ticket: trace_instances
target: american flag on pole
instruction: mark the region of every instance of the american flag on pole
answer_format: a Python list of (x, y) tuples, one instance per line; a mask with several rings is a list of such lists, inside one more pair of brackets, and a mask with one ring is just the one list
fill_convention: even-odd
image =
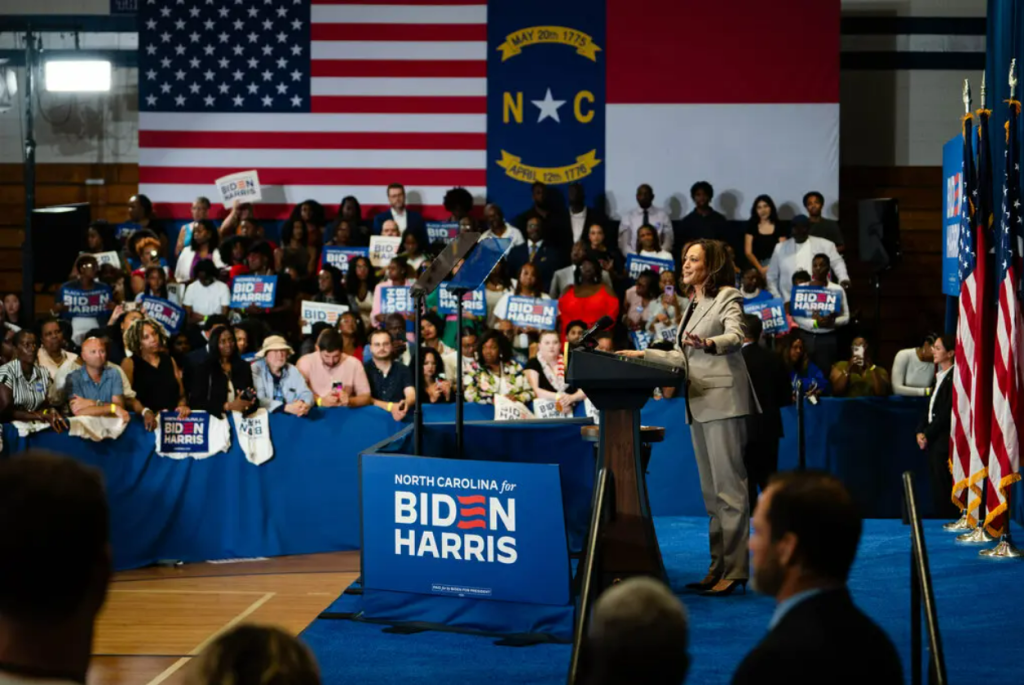
[(971, 416), (971, 391), (973, 387), (973, 368), (970, 361), (974, 355), (975, 339), (970, 326), (974, 319), (974, 274), (976, 262), (973, 221), (976, 193), (972, 194), (974, 187), (974, 168), (972, 148), (973, 124), (970, 113), (963, 118), (963, 152), (961, 178), (961, 204), (959, 234), (959, 274), (960, 290), (956, 336), (955, 367), (953, 378), (953, 402), (951, 422), (951, 447), (950, 467), (953, 478), (952, 501), (962, 510), (966, 508), (966, 491), (969, 479), (972, 431)]
[(998, 536), (1003, 530), (1007, 505), (1007, 488), (1019, 479), (1020, 439), (1017, 422), (1021, 417), (1021, 394), (1024, 383), (1022, 376), (1022, 335), (1023, 331), (1020, 296), (1022, 221), (1020, 210), (1019, 186), (1020, 182), (1017, 130), (1020, 102), (1010, 99), (1008, 112), (1003, 190), (1000, 227), (996, 252), (996, 282), (999, 288), (995, 343), (992, 431), (992, 451), (988, 466), (988, 510), (984, 524), (990, 533)]
[(482, 202), (486, 186), (487, 0), (406, 0), (400, 3), (365, 0), (139, 0), (140, 191), (149, 196), (162, 216), (186, 217), (193, 198), (212, 194), (214, 180), (243, 168), (258, 168), (263, 194), (259, 218), (285, 218), (294, 205), (311, 198), (330, 208), (352, 194), (369, 206), (387, 206), (385, 187), (396, 180), (410, 187), (408, 206), (434, 216), (446, 216), (441, 203), (446, 190), (461, 185)]
[(974, 190), (975, 267), (968, 281), (973, 305), (972, 317), (968, 324), (970, 328), (973, 355), (967, 358), (972, 370), (971, 410), (971, 427), (969, 487), (975, 497), (968, 502), (968, 511), (977, 523), (977, 516), (972, 513), (981, 505), (982, 493), (980, 482), (986, 480), (991, 449), (993, 345), (989, 342), (993, 339), (995, 312), (990, 264), (991, 230), (993, 215), (991, 209), (992, 187), (992, 172), (988, 127), (991, 111), (983, 108), (978, 110), (978, 145), (977, 182)]

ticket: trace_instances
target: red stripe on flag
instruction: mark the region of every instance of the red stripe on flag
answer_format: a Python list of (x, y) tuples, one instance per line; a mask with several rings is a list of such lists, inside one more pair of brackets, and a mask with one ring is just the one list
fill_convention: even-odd
[(422, 97), (378, 96), (314, 96), (312, 100), (312, 113), (358, 113), (381, 114), (487, 114), (487, 97), (456, 96), (446, 97), (426, 96)]
[(414, 78), (418, 77), (431, 78), (482, 78), (487, 76), (487, 61), (451, 60), (328, 60), (318, 59), (311, 62), (311, 77), (351, 77)]
[[(379, 186), (383, 188), (399, 179), (407, 186), (431, 186), (444, 187), (467, 186), (484, 186), (486, 182), (486, 169), (325, 169), (295, 168), (260, 168), (259, 173), (261, 185), (287, 186), (292, 185), (351, 186)], [(165, 183), (170, 184), (209, 184), (212, 188), (216, 179), (237, 172), (237, 167), (221, 168), (175, 167), (139, 167), (139, 182), (145, 184)]]
[(487, 41), (487, 24), (444, 24), (430, 25), (427, 31), (423, 25), (415, 24), (361, 24), (313, 23), (311, 27), (311, 38), (315, 41), (424, 41), (432, 42), (443, 41)]
[[(283, 220), (288, 218), (295, 207), (295, 203), (257, 203), (255, 207), (256, 220), (262, 221)], [(154, 202), (155, 214), (163, 219), (178, 220), (187, 220), (191, 218), (191, 202), (170, 203), (162, 202)], [(419, 212), (428, 220), (446, 220), (451, 215), (442, 205), (408, 205), (408, 209)], [(361, 204), (364, 220), (368, 220), (377, 214), (390, 208), (385, 204), (377, 204), (373, 205)], [(222, 220), (227, 217), (229, 210), (223, 208), (222, 204), (211, 207), (210, 218), (216, 220)], [(340, 196), (334, 204), (325, 204), (326, 216), (332, 220), (337, 214), (337, 205), (342, 198)]]
[[(607, 38), (601, 55), (607, 55), (607, 104), (699, 103), (704, 104), (755, 103), (839, 103), (840, 3), (834, 0), (791, 0), (782, 3), (759, 0), (735, 0), (731, 2), (680, 2), (676, 0), (607, 0)], [(652, 18), (659, 27), (678, 27), (686, 38), (661, 40), (652, 38)], [(678, 78), (680, 68), (692, 70), (692, 78)]]
[(257, 132), (139, 131), (139, 148), (210, 149), (352, 150), (487, 150), (486, 133), (383, 133)]

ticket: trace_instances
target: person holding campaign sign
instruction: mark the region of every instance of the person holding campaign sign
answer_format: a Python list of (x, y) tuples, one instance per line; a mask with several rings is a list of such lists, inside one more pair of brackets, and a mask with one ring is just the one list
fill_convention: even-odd
[(287, 358), (295, 352), (282, 336), (271, 335), (265, 340), (261, 348), (256, 354), (256, 360), (252, 365), (252, 373), (259, 405), (270, 413), (282, 408), (285, 413), (301, 417), (306, 416), (314, 403), (314, 397), (300, 371), (294, 366), (287, 363)]
[(534, 399), (534, 392), (524, 374), (523, 369), (513, 358), (513, 350), (510, 342), (503, 334), (495, 330), (487, 330), (478, 340), (473, 361), (466, 375), (464, 382), (465, 401), (483, 404), (493, 404), (495, 396), (502, 395), (516, 402), (528, 403)]
[(250, 365), (242, 360), (238, 353), (232, 329), (228, 326), (219, 326), (211, 331), (206, 350), (206, 358), (193, 373), (188, 404), (195, 410), (201, 410), (221, 418), (228, 412), (238, 411), (248, 415), (258, 407)]
[(224, 315), (228, 313), (231, 300), (231, 295), (226, 284), (217, 280), (218, 269), (214, 262), (207, 260), (202, 260), (195, 267), (196, 280), (187, 286), (183, 300), (183, 305), (190, 324), (202, 322), (207, 316)]
[(562, 358), (562, 345), (557, 331), (545, 331), (541, 333), (536, 357), (530, 359), (525, 368), (525, 375), (537, 400), (548, 400), (555, 403), (555, 409), (559, 413), (571, 416), (574, 405), (587, 399), (583, 391), (568, 385), (565, 378), (566, 360)]
[(741, 295), (734, 287), (734, 266), (723, 244), (719, 241), (700, 239), (683, 248), (682, 281), (692, 289), (693, 297), (676, 335), (675, 349), (668, 351), (652, 349), (623, 351), (618, 354), (686, 368), (685, 419), (689, 425), (705, 504), (710, 520), (709, 535), (711, 562), (707, 577), (688, 586), (711, 595), (724, 596), (745, 585), (749, 576), (747, 545), (749, 534), (749, 511), (747, 475), (743, 460), (746, 437), (746, 416), (761, 411), (740, 349), (743, 341)]
[(583, 320), (589, 327), (603, 317), (608, 316), (617, 321), (619, 317), (620, 308), (619, 301), (610, 287), (602, 282), (603, 269), (594, 255), (587, 253), (579, 265), (576, 284), (568, 288), (557, 303), (563, 327), (563, 340), (565, 336), (565, 328), (572, 320)]
[[(272, 271), (273, 255), (271, 245), (262, 241), (253, 245), (247, 257), (251, 276), (237, 278), (232, 291), (232, 307), (237, 309), (236, 304), (246, 305), (242, 307), (249, 316), (262, 316), (270, 329), (290, 334), (294, 332), (297, 322), (294, 316), (293, 303), (296, 296), (296, 287), (294, 281), (286, 273), (276, 274)], [(247, 290), (239, 297), (239, 281), (251, 281), (253, 277), (259, 277), (257, 285), (261, 283), (264, 287)]]
[(376, 274), (368, 257), (357, 257), (350, 262), (345, 285), (351, 311), (358, 313), (362, 320), (364, 328), (368, 330), (373, 327), (373, 320), (372, 316), (377, 282)]
[[(96, 257), (98, 264), (110, 263), (118, 269), (122, 269), (121, 254), (121, 246), (117, 239), (114, 226), (104, 220), (99, 220), (91, 222), (84, 235), (85, 240), (82, 249), (82, 254), (90, 254)], [(74, 265), (69, 279), (78, 279), (77, 265)]]
[[(519, 271), (519, 277), (514, 291), (503, 295), (494, 308), (494, 315), (496, 324), (502, 321), (511, 321), (516, 327), (513, 345), (517, 353), (526, 357), (531, 342), (544, 326), (535, 321), (524, 325), (521, 316), (514, 313), (522, 311), (521, 306), (512, 308), (514, 312), (510, 313), (510, 304), (514, 302), (522, 303), (524, 297), (532, 300), (551, 301), (550, 296), (541, 290), (541, 286), (538, 268), (532, 263), (525, 263)], [(534, 303), (532, 310), (536, 308), (541, 303)], [(552, 316), (552, 326), (554, 321)]]
[(39, 421), (48, 423), (56, 433), (67, 429), (67, 422), (51, 406), (48, 400), (50, 381), (48, 373), (35, 362), (39, 346), (36, 335), (27, 329), (14, 333), (13, 340), (14, 358), (0, 367), (0, 416), (13, 421)]
[(740, 286), (745, 305), (773, 299), (772, 294), (765, 289), (765, 282), (759, 270), (752, 267), (742, 273)]
[(838, 357), (838, 339), (837, 328), (847, 325), (850, 319), (850, 313), (846, 292), (839, 285), (828, 282), (832, 264), (826, 254), (817, 254), (813, 259), (810, 285), (793, 287), (790, 311), (799, 331), (799, 335), (811, 359), (820, 369), (831, 369)]
[(108, 319), (109, 310), (114, 309), (113, 293), (110, 287), (97, 281), (98, 264), (95, 257), (87, 254), (79, 257), (76, 261), (76, 267), (79, 277), (62, 285), (56, 295), (53, 311), (65, 318), (70, 318), (72, 326), (72, 341), (76, 344), (80, 344), (86, 332), (98, 327)]
[(849, 284), (849, 277), (844, 259), (831, 241), (810, 235), (810, 224), (807, 216), (799, 215), (792, 219), (791, 226), (792, 238), (776, 245), (768, 269), (766, 279), (770, 293), (786, 302), (790, 302), (792, 278), (795, 272), (802, 270), (810, 272), (814, 256), (820, 254), (827, 254), (841, 284), (845, 289)]
[(387, 279), (378, 283), (374, 291), (371, 318), (374, 325), (379, 325), (383, 323), (385, 315), (397, 311), (406, 312), (412, 309), (412, 298), (407, 296), (401, 299), (407, 306), (402, 309), (395, 309), (396, 304), (390, 303), (385, 309), (382, 297), (385, 288), (407, 288), (412, 285), (408, 265), (404, 257), (396, 256), (389, 262), (387, 270)]
[(154, 297), (167, 300), (169, 297), (166, 272), (162, 267), (154, 265), (146, 268), (144, 273), (145, 281), (144, 289), (135, 296), (135, 301), (140, 302), (146, 297)]
[(180, 418), (186, 418), (190, 412), (181, 378), (181, 370), (168, 352), (168, 337), (162, 326), (149, 319), (138, 319), (130, 326), (124, 336), (126, 348), (133, 354), (120, 364), (130, 383), (135, 389), (136, 398), (142, 405), (141, 412), (147, 431), (156, 430), (158, 413), (176, 409)]

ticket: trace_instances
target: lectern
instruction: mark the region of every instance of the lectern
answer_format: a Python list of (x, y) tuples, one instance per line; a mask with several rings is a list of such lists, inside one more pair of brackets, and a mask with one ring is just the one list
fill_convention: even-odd
[(568, 383), (583, 390), (600, 413), (600, 431), (599, 452), (602, 464), (612, 480), (611, 518), (604, 527), (599, 544), (599, 560), (602, 587), (621, 578), (637, 575), (648, 575), (665, 579), (663, 563), (653, 524), (642, 463), (640, 433), (640, 411), (657, 387), (672, 386), (679, 382), (683, 370), (664, 365), (592, 350), (574, 350), (570, 355), (567, 376)]

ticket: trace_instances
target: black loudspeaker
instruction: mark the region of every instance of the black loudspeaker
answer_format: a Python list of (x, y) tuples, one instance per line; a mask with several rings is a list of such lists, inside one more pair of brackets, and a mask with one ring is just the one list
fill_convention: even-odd
[(91, 221), (91, 209), (88, 203), (33, 209), (31, 220), (32, 229), (33, 283), (46, 286), (65, 283), (85, 242), (85, 233)]
[(895, 198), (879, 198), (859, 201), (859, 257), (861, 261), (870, 264), (875, 271), (882, 271), (895, 267), (900, 263), (902, 255), (900, 239), (900, 228), (898, 202)]

